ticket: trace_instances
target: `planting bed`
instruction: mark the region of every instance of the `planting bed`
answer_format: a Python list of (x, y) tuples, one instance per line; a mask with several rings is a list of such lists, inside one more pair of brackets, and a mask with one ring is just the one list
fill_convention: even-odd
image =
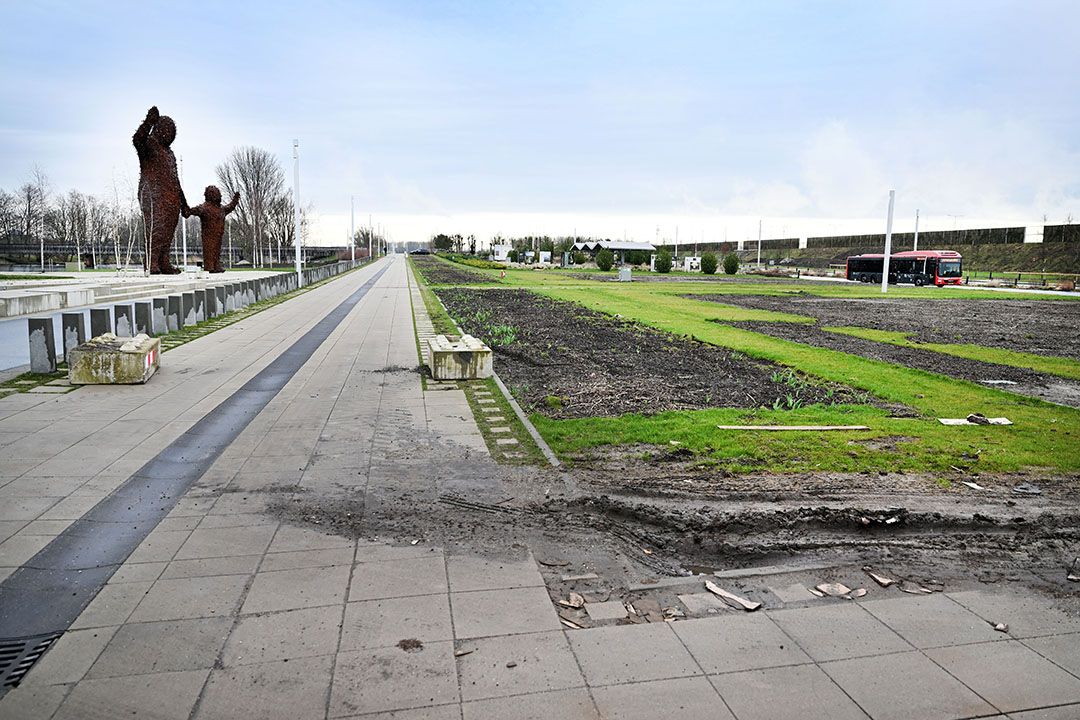
[(494, 344), (495, 368), (505, 382), (516, 389), (530, 409), (555, 418), (614, 416), (629, 413), (651, 414), (671, 410), (729, 407), (759, 407), (868, 402), (870, 397), (841, 386), (812, 383), (786, 369), (696, 341), (676, 337), (642, 325), (613, 318), (569, 302), (557, 301), (522, 290), (485, 290), (446, 288), (436, 291), (465, 332), (484, 338), (510, 339), (505, 328), (513, 328), (513, 341), (505, 345)]
[(429, 255), (414, 255), (409, 257), (416, 268), (423, 276), (427, 283), (432, 285), (447, 284), (483, 284), (496, 283), (494, 279), (482, 273), (473, 271), (464, 266), (450, 263)]
[(930, 300), (899, 298), (868, 299), (864, 298), (827, 298), (804, 293), (779, 296), (753, 295), (692, 295), (697, 299), (749, 308), (800, 314), (815, 318), (821, 326), (856, 326), (888, 331), (911, 333), (911, 340), (930, 343), (973, 344), (1043, 355), (1080, 359), (1080, 304), (1069, 301), (1025, 300), (971, 300), (946, 298)]

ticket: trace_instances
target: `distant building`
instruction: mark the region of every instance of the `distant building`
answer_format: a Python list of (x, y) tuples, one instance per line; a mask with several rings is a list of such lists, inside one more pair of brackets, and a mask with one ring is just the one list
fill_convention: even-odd
[(513, 250), (513, 246), (508, 244), (496, 244), (491, 246), (491, 255), (493, 260), (497, 262), (507, 262), (509, 253)]
[(619, 264), (625, 264), (625, 253), (632, 251), (643, 251), (651, 253), (655, 252), (656, 248), (653, 244), (645, 242), (615, 241), (590, 241), (575, 243), (573, 247), (574, 251), (584, 251), (594, 255), (601, 249), (607, 249), (613, 252), (617, 257)]

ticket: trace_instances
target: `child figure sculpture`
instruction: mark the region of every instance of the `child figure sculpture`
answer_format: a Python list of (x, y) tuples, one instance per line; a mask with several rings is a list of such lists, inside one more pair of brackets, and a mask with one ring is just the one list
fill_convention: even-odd
[(234, 210), (240, 198), (239, 192), (234, 193), (232, 201), (226, 205), (221, 204), (221, 193), (218, 187), (211, 185), (206, 188), (204, 194), (205, 202), (195, 207), (187, 207), (186, 203), (182, 210), (184, 217), (196, 216), (200, 219), (203, 249), (204, 269), (211, 273), (219, 273), (224, 272), (220, 262), (221, 245), (225, 227), (225, 217)]

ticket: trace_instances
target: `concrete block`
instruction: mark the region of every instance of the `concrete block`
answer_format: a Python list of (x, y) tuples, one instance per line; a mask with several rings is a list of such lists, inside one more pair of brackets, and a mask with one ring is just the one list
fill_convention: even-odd
[(244, 282), (244, 289), (245, 305), (250, 305), (256, 303), (255, 282), (250, 280)]
[(134, 335), (142, 334), (151, 335), (151, 322), (153, 306), (151, 301), (136, 301), (134, 304)]
[(483, 342), (469, 335), (465, 335), (458, 339), (442, 335), (438, 335), (428, 341), (428, 365), (435, 380), (454, 380), (487, 378), (493, 375), (492, 352)]
[(30, 354), (30, 371), (36, 373), (50, 373), (55, 371), (57, 366), (53, 319), (49, 317), (43, 318), (28, 318), (28, 334)]
[(194, 292), (189, 291), (181, 294), (181, 315), (183, 319), (183, 323), (185, 327), (196, 324), (196, 320), (194, 308)]
[(72, 361), (69, 367), (69, 381), (73, 384), (132, 384), (145, 383), (160, 367), (160, 340), (142, 335), (131, 338), (119, 338), (110, 334), (95, 338), (73, 349), (71, 355)]
[(179, 330), (184, 327), (182, 308), (182, 295), (169, 295), (167, 299), (168, 303), (167, 308), (167, 327), (169, 332), (174, 332)]
[(226, 299), (227, 297), (226, 286), (222, 286), (214, 287), (217, 299), (217, 309), (218, 315), (222, 314), (226, 312)]
[(168, 298), (164, 297), (160, 297), (151, 299), (152, 309), (149, 335), (156, 336), (166, 334), (169, 330), (167, 321), (168, 305)]
[(193, 315), (195, 323), (202, 322), (205, 318), (205, 290), (201, 289), (192, 290), (193, 304)]
[(204, 290), (205, 298), (205, 319), (210, 319), (217, 316), (219, 313), (217, 310), (217, 297), (216, 288), (211, 287)]
[(112, 319), (111, 310), (107, 308), (90, 308), (90, 336), (94, 337), (112, 332)]
[(62, 336), (65, 361), (67, 360), (70, 350), (86, 340), (86, 318), (84, 314), (80, 312), (74, 313), (63, 313), (61, 317)]
[(129, 338), (134, 336), (134, 312), (132, 304), (116, 304), (114, 308), (115, 327), (114, 331), (117, 336), (123, 338)]

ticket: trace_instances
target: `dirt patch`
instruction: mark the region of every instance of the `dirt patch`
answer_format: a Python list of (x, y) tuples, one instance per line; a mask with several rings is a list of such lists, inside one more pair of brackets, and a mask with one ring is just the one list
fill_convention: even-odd
[(938, 300), (895, 298), (825, 298), (802, 292), (779, 296), (751, 295), (692, 295), (697, 299), (749, 308), (798, 314), (815, 318), (821, 326), (853, 326), (907, 333), (917, 342), (953, 344), (973, 344), (1043, 355), (1080, 359), (1080, 304), (1070, 301), (1030, 300), (972, 300), (945, 298)]
[(397, 643), (397, 647), (405, 652), (417, 652), (423, 650), (424, 645), (420, 640), (413, 638), (403, 639)]
[[(985, 384), (986, 386), (1073, 407), (1080, 407), (1080, 383), (1022, 368), (978, 361), (917, 348), (902, 347), (822, 330), (817, 326), (798, 323), (740, 322), (735, 325), (778, 338), (843, 352), (885, 362)], [(996, 381), (992, 384), (986, 384), (987, 380)]]
[[(704, 343), (663, 333), (647, 326), (604, 315), (573, 303), (553, 300), (522, 290), (439, 289), (438, 294), (464, 331), (489, 341), (493, 346), (496, 371), (524, 400), (530, 409), (555, 418), (614, 416), (633, 412), (649, 414), (672, 410), (715, 408), (796, 407), (815, 404), (868, 403), (871, 397), (842, 386), (817, 383), (793, 371)], [(493, 328), (513, 328), (513, 342), (503, 345), (492, 341)]]
[(412, 255), (411, 260), (426, 282), (433, 285), (442, 284), (452, 285), (457, 284), (492, 284), (496, 282), (493, 278), (460, 265), (450, 263), (429, 255)]

